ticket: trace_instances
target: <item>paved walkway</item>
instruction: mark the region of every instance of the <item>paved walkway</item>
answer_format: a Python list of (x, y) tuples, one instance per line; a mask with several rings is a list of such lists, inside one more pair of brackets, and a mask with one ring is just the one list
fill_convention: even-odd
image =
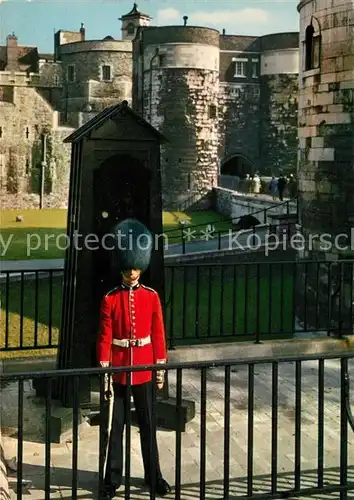
[[(222, 369), (210, 369), (207, 376), (206, 453), (206, 500), (222, 499), (224, 457), (223, 452), (224, 426), (224, 377)], [(272, 383), (270, 365), (255, 366), (255, 383), (253, 487), (254, 494), (270, 492), (271, 484), (271, 391)], [(239, 498), (247, 493), (247, 436), (248, 388), (247, 367), (240, 366), (233, 370), (231, 393), (230, 498)], [(278, 490), (288, 490), (294, 487), (295, 449), (294, 445), (295, 425), (295, 364), (287, 363), (279, 365), (278, 428)], [(318, 403), (317, 399), (318, 375), (317, 362), (302, 363), (301, 451), (301, 488), (315, 486), (317, 479), (317, 465)], [(340, 363), (334, 360), (325, 362), (324, 444), (325, 484), (339, 484), (340, 447)], [(197, 371), (191, 370), (183, 375), (183, 397), (197, 401), (197, 415), (182, 435), (182, 500), (195, 500), (200, 497), (200, 377)], [(25, 421), (27, 440), (24, 444), (24, 462), (23, 477), (33, 485), (24, 496), (24, 500), (44, 500), (44, 440), (28, 436), (34, 423), (43, 420), (43, 411), (34, 398), (30, 384), (26, 382)], [(85, 430), (79, 443), (79, 453), (78, 496), (80, 500), (96, 499), (98, 462), (98, 427), (90, 427)], [(51, 445), (51, 499), (72, 499), (71, 481), (72, 445), (70, 440), (64, 444)], [(140, 484), (143, 476), (138, 431), (133, 427), (131, 454), (131, 499), (150, 498)], [(160, 430), (158, 434), (162, 471), (173, 486), (175, 478), (175, 433)], [(2, 390), (2, 420), (5, 427), (16, 427), (17, 410), (16, 405), (16, 386), (10, 385)], [(348, 452), (349, 460), (348, 480), (354, 483), (354, 436), (349, 428)], [(8, 456), (16, 455), (16, 437), (6, 437), (4, 441)], [(310, 498), (339, 499), (339, 493), (315, 496)], [(175, 375), (170, 373), (171, 396), (175, 392)], [(9, 479), (12, 492), (11, 499), (15, 500), (15, 479)], [(354, 374), (354, 363), (350, 362), (350, 371)], [(117, 498), (124, 498), (123, 490)], [(174, 491), (168, 498), (174, 498)], [(354, 492), (348, 498), (354, 499)]]
[[(240, 192), (236, 190), (231, 190), (238, 196), (244, 196), (245, 198), (249, 198), (254, 199), (254, 198), (273, 202), (278, 203), (284, 203), (287, 201), (291, 200), (293, 198), (288, 197), (284, 197), (283, 201), (282, 201), (278, 198), (274, 201), (272, 195), (270, 195), (263, 193), (259, 194)], [(230, 188), (224, 188), (224, 189), (228, 189)]]
[(0, 261), (0, 271), (25, 271), (42, 270), (59, 269), (63, 268), (64, 264), (64, 259), (30, 259), (26, 260), (6, 260)]

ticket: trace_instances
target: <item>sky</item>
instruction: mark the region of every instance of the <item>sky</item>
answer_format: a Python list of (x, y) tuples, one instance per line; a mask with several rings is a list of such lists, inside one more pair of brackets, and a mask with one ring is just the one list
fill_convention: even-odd
[[(78, 31), (82, 22), (86, 29), (86, 39), (101, 39), (108, 35), (121, 40), (121, 23), (118, 18), (130, 11), (134, 1), (107, 0), (0, 0), (0, 44), (5, 44), (7, 35), (14, 32), (18, 38), (18, 44), (37, 46), (42, 53), (53, 52), (53, 34), (60, 29)], [(183, 24), (183, 16), (188, 15), (188, 25), (205, 26), (220, 30), (225, 29), (227, 34), (252, 35), (261, 35), (279, 32), (299, 30), (299, 16), (297, 10), (298, 0), (141, 0), (137, 0), (139, 10), (154, 17), (151, 24), (159, 26)]]

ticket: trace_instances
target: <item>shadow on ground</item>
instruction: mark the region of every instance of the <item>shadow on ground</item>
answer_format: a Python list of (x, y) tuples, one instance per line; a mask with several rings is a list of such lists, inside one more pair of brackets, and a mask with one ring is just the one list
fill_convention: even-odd
[[(87, 499), (98, 500), (98, 476), (97, 472), (78, 471), (77, 480), (77, 496), (73, 496), (73, 474), (70, 468), (55, 468), (51, 473), (51, 496), (60, 493), (62, 498), (69, 498), (81, 500)], [(272, 498), (272, 478), (270, 474), (254, 476), (251, 484), (246, 476), (238, 478), (230, 478), (228, 499), (258, 499)], [(296, 497), (313, 498), (311, 499), (339, 498), (340, 468), (327, 468), (324, 473), (324, 488), (338, 488), (337, 492), (327, 493), (316, 492), (317, 480), (317, 469), (301, 470), (301, 488)], [(277, 473), (276, 485), (274, 484), (273, 498), (292, 498), (294, 487), (294, 472)], [(44, 497), (44, 484), (45, 474), (44, 467), (24, 464), (23, 471), (24, 477), (31, 477), (32, 485), (27, 494), (32, 496), (31, 491), (42, 492)], [(224, 498), (224, 480), (215, 480), (205, 482), (205, 499), (220, 500)], [(149, 492), (144, 487), (142, 478), (130, 477), (130, 496), (132, 500), (142, 498), (149, 498)], [(181, 483), (181, 498), (185, 500), (194, 500), (202, 496), (200, 483)], [(348, 500), (354, 499), (354, 465), (348, 468)], [(12, 492), (16, 493), (16, 479), (11, 477), (9, 481)], [(116, 498), (124, 497), (125, 493), (123, 485)], [(174, 486), (167, 498), (175, 498)], [(314, 489), (313, 493), (309, 489)]]

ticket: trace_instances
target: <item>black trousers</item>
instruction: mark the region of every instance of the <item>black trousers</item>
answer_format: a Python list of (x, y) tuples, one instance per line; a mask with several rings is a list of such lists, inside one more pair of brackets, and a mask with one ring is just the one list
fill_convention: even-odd
[[(162, 478), (159, 462), (156, 434), (156, 429), (153, 430), (152, 413), (154, 401), (153, 400), (152, 381), (147, 383), (131, 386), (131, 391), (137, 416), (140, 433), (141, 448), (146, 480), (154, 483)], [(112, 422), (107, 460), (105, 483), (109, 485), (120, 485), (122, 481), (123, 471), (123, 434), (126, 421), (126, 406), (131, 404), (127, 399), (127, 387), (121, 384), (113, 383), (114, 395), (114, 401)], [(155, 473), (155, 478), (150, 476)]]

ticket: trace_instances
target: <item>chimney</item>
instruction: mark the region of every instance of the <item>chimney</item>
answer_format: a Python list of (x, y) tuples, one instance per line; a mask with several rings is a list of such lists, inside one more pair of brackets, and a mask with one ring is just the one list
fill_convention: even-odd
[(224, 28), (222, 31), (222, 35), (225, 36), (226, 32), (226, 31)]
[(81, 23), (80, 31), (81, 35), (81, 41), (85, 41), (85, 30), (84, 23)]
[(183, 16), (184, 24), (185, 27), (187, 24), (188, 16)]
[(13, 34), (7, 36), (7, 62), (6, 71), (15, 71), (19, 69), (18, 58), (18, 43), (17, 45), (18, 40), (14, 33), (11, 33)]

